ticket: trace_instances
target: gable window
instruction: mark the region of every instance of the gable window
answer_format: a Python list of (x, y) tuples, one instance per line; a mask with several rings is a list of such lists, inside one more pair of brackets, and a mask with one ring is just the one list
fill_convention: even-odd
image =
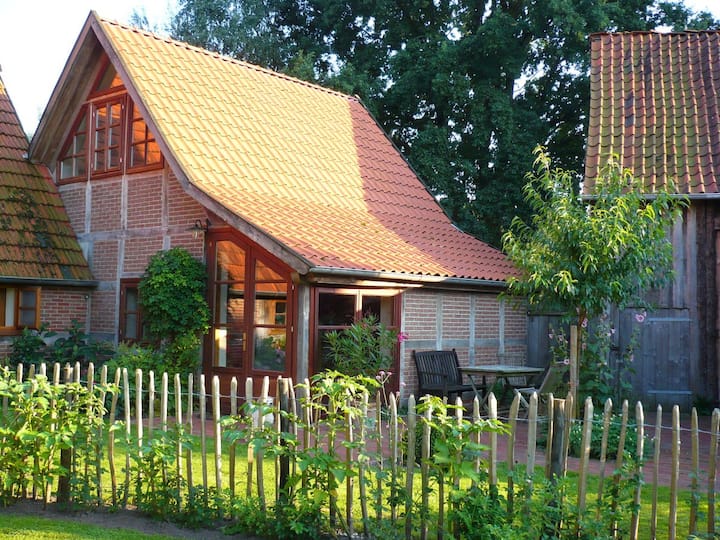
[(37, 329), (40, 325), (40, 287), (23, 287), (19, 288), (11, 287), (4, 287), (0, 286), (0, 332), (5, 334), (16, 333), (24, 328)]
[(60, 178), (86, 177), (87, 172), (87, 118), (85, 112), (83, 111), (74, 132), (60, 161), (60, 169), (59, 174)]
[(156, 141), (136, 107), (132, 106), (131, 118), (132, 116), (130, 142), (130, 168), (151, 166), (161, 164), (162, 160), (162, 156), (158, 145)]
[(93, 173), (103, 173), (119, 170), (121, 162), (122, 119), (123, 105), (122, 99), (96, 105), (93, 105), (93, 146), (92, 150), (93, 160)]
[(86, 106), (81, 111), (76, 121), (74, 129), (63, 148), (57, 167), (57, 176), (60, 181), (70, 181), (83, 180), (90, 176), (104, 176), (110, 174), (117, 174), (127, 171), (162, 168), (163, 164), (162, 156), (155, 137), (148, 127), (141, 114), (126, 92), (119, 77), (109, 62), (90, 96)]

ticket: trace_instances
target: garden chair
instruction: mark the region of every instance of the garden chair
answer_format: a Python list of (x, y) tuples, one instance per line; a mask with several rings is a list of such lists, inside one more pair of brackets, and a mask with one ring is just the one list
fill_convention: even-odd
[(547, 368), (543, 375), (539, 385), (525, 387), (515, 388), (515, 393), (519, 396), (521, 409), (524, 409), (527, 413), (529, 410), (529, 400), (533, 393), (537, 393), (539, 399), (548, 394), (553, 393), (565, 383), (565, 377), (567, 373), (566, 365), (561, 366), (551, 363)]

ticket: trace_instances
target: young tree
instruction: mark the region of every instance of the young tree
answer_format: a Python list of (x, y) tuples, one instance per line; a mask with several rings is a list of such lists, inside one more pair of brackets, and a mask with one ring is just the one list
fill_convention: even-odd
[[(646, 305), (642, 294), (650, 288), (662, 287), (672, 279), (673, 248), (667, 236), (668, 231), (681, 216), (682, 207), (687, 205), (686, 197), (673, 195), (669, 189), (659, 191), (650, 196), (643, 194), (642, 185), (616, 161), (611, 160), (598, 178), (593, 192), (586, 201), (580, 196), (578, 176), (566, 170), (552, 168), (550, 157), (541, 149), (536, 151), (535, 170), (529, 174), (524, 190), (525, 198), (534, 214), (529, 224), (516, 217), (503, 237), (504, 250), (520, 271), (519, 275), (509, 279), (507, 293), (525, 298), (532, 305), (562, 310), (570, 322), (579, 328), (578, 366), (571, 366), (571, 388), (580, 394), (578, 403), (590, 394), (595, 399), (623, 400), (630, 389), (625, 374), (632, 369), (627, 362), (633, 351), (625, 351), (613, 371), (608, 363), (612, 332), (604, 313), (611, 304), (620, 308)], [(588, 332), (588, 321), (598, 318), (593, 332)]]
[(537, 149), (534, 172), (530, 173), (524, 189), (525, 198), (534, 213), (529, 225), (516, 217), (503, 237), (503, 249), (520, 271), (520, 275), (509, 279), (508, 293), (526, 298), (531, 305), (558, 307), (575, 315), (578, 326), (583, 326), (588, 319), (599, 316), (610, 303), (621, 308), (630, 305), (644, 305), (643, 293), (649, 289), (666, 285), (672, 278), (672, 246), (667, 236), (668, 231), (681, 216), (681, 209), (688, 204), (685, 197), (673, 195), (669, 189), (659, 190), (650, 197), (643, 194), (641, 184), (615, 160), (611, 160), (598, 178), (593, 192), (586, 201), (580, 196), (577, 176), (565, 170), (552, 168), (550, 158), (542, 149)]

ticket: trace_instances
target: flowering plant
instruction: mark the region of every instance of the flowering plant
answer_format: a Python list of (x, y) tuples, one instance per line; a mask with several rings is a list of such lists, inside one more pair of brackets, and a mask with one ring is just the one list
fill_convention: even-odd
[(392, 363), (392, 355), (395, 344), (406, 339), (405, 335), (387, 327), (381, 323), (375, 315), (367, 314), (359, 321), (341, 331), (332, 331), (325, 335), (331, 354), (332, 368), (347, 375), (361, 375), (373, 378), (382, 372), (387, 372)]

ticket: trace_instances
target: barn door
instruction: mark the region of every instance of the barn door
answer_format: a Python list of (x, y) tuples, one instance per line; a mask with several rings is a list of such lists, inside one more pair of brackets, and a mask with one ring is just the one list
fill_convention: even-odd
[(635, 392), (645, 407), (655, 407), (659, 404), (665, 409), (677, 404), (682, 408), (691, 408), (693, 398), (690, 386), (692, 367), (690, 363), (690, 317), (687, 309), (658, 309), (648, 313), (643, 322), (639, 324), (635, 318), (638, 310), (625, 310), (621, 317), (623, 342), (628, 340), (634, 326), (639, 329), (639, 345), (635, 353), (633, 385)]

